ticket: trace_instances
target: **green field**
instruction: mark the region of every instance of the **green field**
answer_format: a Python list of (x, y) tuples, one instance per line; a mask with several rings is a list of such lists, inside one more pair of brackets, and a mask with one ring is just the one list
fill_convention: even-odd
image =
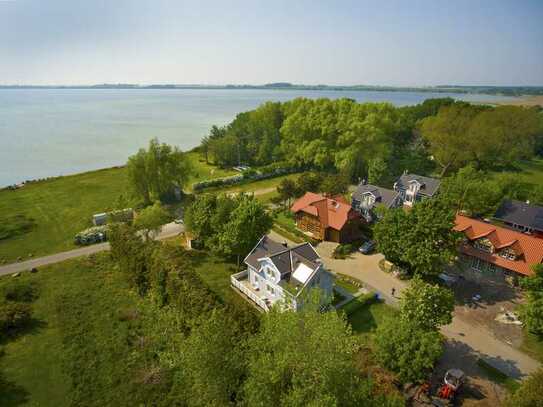
[[(5, 341), (2, 345), (5, 353), (0, 360), (1, 372), (8, 386), (0, 390), (0, 399), (3, 406), (27, 405), (32, 406), (69, 406), (72, 389), (84, 386), (90, 391), (108, 386), (120, 395), (118, 400), (129, 396), (133, 386), (106, 382), (126, 367), (131, 351), (124, 345), (128, 338), (128, 324), (119, 320), (118, 314), (121, 310), (134, 306), (138, 300), (130, 293), (120, 275), (105, 267), (96, 267), (94, 260), (82, 258), (48, 267), (36, 274), (24, 273), (18, 280), (35, 282), (39, 289), (39, 297), (33, 304), (35, 322), (30, 330), (16, 338)], [(0, 278), (0, 285), (9, 284), (12, 277)], [(77, 372), (84, 369), (92, 373)], [(101, 397), (96, 395), (96, 402)]]
[[(19, 258), (28, 259), (30, 255), (39, 256), (75, 248), (73, 238), (76, 233), (92, 225), (91, 218), (93, 214), (112, 210), (119, 195), (127, 195), (127, 173), (125, 167), (120, 167), (72, 175), (29, 184), (15, 191), (7, 190), (0, 191), (0, 222), (11, 222), (13, 216), (22, 215), (34, 220), (35, 225), (29, 232), (0, 241), (0, 264), (12, 262)], [(195, 169), (193, 181), (231, 175), (232, 171), (223, 170), (207, 165), (194, 153), (189, 153)]]
[(539, 185), (543, 184), (543, 158), (539, 158), (528, 161), (523, 161), (518, 164), (518, 169), (516, 170), (504, 171), (500, 173), (506, 173), (513, 174), (521, 180), (526, 183), (534, 185)]

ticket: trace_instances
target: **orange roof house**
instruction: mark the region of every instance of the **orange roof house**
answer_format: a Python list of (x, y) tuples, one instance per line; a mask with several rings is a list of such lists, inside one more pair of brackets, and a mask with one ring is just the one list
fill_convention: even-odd
[(299, 229), (318, 240), (328, 240), (341, 243), (351, 241), (360, 237), (360, 230), (361, 220), (360, 216), (347, 202), (342, 196), (330, 198), (314, 193), (308, 192), (294, 203), (291, 208), (291, 212), (295, 213), (296, 224)]
[(466, 238), (460, 249), (463, 254), (512, 272), (527, 276), (533, 275), (532, 266), (543, 262), (543, 240), (523, 233), (457, 214), (454, 230), (463, 233)]

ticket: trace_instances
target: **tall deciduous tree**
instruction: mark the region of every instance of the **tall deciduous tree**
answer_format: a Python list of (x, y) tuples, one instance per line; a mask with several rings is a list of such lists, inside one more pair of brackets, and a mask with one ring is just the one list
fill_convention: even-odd
[(223, 227), (217, 235), (217, 246), (213, 248), (221, 253), (228, 255), (237, 255), (238, 259), (248, 253), (261, 237), (269, 231), (273, 223), (271, 216), (267, 213), (264, 206), (252, 196), (244, 195), (239, 195), (237, 206), (230, 214), (230, 219)]
[(435, 330), (428, 330), (422, 329), (415, 325), (402, 319), (391, 319), (385, 321), (378, 326), (375, 337), (376, 351), (377, 358), (384, 366), (397, 374), (399, 379), (404, 383), (422, 381), (433, 368), (436, 361), (443, 353), (443, 340), (441, 334)]
[(282, 202), (286, 203), (286, 206), (290, 207), (292, 201), (297, 195), (297, 189), (295, 181), (288, 178), (284, 178), (277, 187), (277, 192)]
[(181, 384), (184, 389), (184, 396), (182, 401), (190, 406), (225, 406), (240, 401), (239, 389), (242, 379), (246, 355), (242, 351), (240, 338), (236, 334), (234, 328), (235, 324), (231, 321), (229, 316), (219, 309), (216, 309), (197, 320), (188, 338), (181, 345), (181, 366), (180, 373), (177, 378), (181, 380)]
[(463, 165), (471, 159), (471, 154), (467, 147), (470, 141), (468, 135), (468, 131), (474, 118), (478, 111), (470, 106), (458, 105), (451, 105), (440, 109), (438, 115), (428, 117), (421, 122), (420, 130), (422, 135), (429, 145), (429, 149), (435, 161), (441, 168), (441, 177), (451, 170), (455, 170)]
[(374, 235), (382, 252), (389, 260), (406, 268), (412, 273), (422, 276), (429, 276), (441, 273), (443, 266), (456, 257), (458, 238), (458, 234), (453, 231), (455, 215), (453, 211), (436, 198), (416, 204), (407, 214), (403, 209), (393, 209), (386, 211), (384, 218), (374, 227)]
[(519, 106), (498, 106), (498, 107), (481, 112), (473, 120), (468, 132), (469, 142), (467, 146), (474, 154), (480, 165), (490, 168), (502, 165), (511, 165), (520, 159), (526, 159), (533, 156), (537, 137), (543, 133), (543, 129), (541, 115), (536, 109)]
[(402, 298), (400, 304), (400, 312), (401, 318), (411, 324), (426, 330), (437, 330), (440, 326), (449, 324), (452, 320), (452, 313), (454, 309), (454, 296), (451, 290), (439, 286), (427, 283), (418, 278), (414, 278), (410, 283), (409, 287), (402, 292)]
[(259, 334), (249, 340), (248, 347), (249, 351), (248, 376), (244, 386), (245, 402), (252, 406), (308, 406), (327, 406), (372, 405), (369, 384), (360, 379), (353, 364), (353, 354), (356, 350), (356, 343), (348, 324), (336, 312), (320, 313), (314, 310), (299, 312), (272, 312), (264, 316)]
[(439, 197), (443, 201), (450, 207), (456, 211), (464, 210), (471, 216), (486, 216), (494, 213), (502, 197), (502, 191), (499, 185), (494, 180), (490, 179), (489, 175), (475, 169), (471, 164), (459, 170), (456, 174), (442, 180)]
[(543, 337), (543, 264), (533, 266), (534, 275), (522, 280), (521, 285), (527, 294), (527, 303), (521, 306), (521, 318), (529, 331), (542, 337)]
[(160, 142), (156, 139), (152, 139), (147, 150), (141, 148), (138, 153), (128, 158), (127, 166), (128, 176), (131, 185), (135, 193), (147, 204), (154, 200), (159, 200), (170, 199), (175, 193), (176, 188), (182, 191), (183, 186), (187, 183), (192, 172), (192, 164), (187, 155), (177, 148)]
[(160, 232), (162, 226), (171, 220), (171, 216), (162, 206), (160, 202), (156, 202), (151, 206), (149, 206), (140, 211), (134, 221), (134, 227), (138, 230), (142, 231), (146, 239), (149, 239), (150, 235)]

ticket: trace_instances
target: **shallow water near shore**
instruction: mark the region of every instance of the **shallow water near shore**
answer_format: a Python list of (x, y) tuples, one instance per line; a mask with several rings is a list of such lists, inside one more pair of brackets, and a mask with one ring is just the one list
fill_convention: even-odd
[(195, 147), (213, 124), (222, 125), (232, 120), (237, 113), (255, 108), (264, 101), (285, 101), (301, 96), (311, 98), (351, 98), (361, 102), (389, 102), (399, 106), (417, 104), (428, 98), (451, 96), (458, 99), (491, 103), (498, 100), (503, 101), (505, 97), (484, 95), (416, 92), (274, 90), (187, 89), (163, 90), (149, 89), (141, 90), (123, 89), (0, 89), (0, 187), (26, 180), (69, 174), (123, 164), (127, 157), (146, 145), (150, 138), (158, 137), (161, 141), (176, 145), (185, 150)]

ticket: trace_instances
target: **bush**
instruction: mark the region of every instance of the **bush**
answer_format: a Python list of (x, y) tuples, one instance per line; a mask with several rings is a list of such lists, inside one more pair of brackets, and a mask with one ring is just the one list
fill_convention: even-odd
[(38, 296), (38, 290), (36, 284), (29, 282), (24, 282), (15, 280), (8, 283), (2, 290), (2, 294), (5, 299), (9, 301), (22, 302), (31, 302), (35, 300)]
[(0, 334), (7, 335), (12, 331), (20, 329), (28, 325), (31, 319), (31, 309), (30, 305), (24, 303), (6, 302), (0, 305)]
[(36, 224), (34, 219), (26, 216), (27, 215), (12, 215), (14, 216), (0, 217), (0, 240), (8, 239), (16, 236), (25, 234), (29, 232), (34, 228)]
[(402, 383), (423, 381), (432, 370), (436, 361), (443, 354), (443, 339), (440, 333), (434, 330), (428, 331), (419, 328), (404, 320), (398, 319), (389, 319), (377, 327), (375, 338), (376, 352), (376, 356), (383, 366), (389, 369), (397, 374), (399, 379)]
[(244, 171), (243, 174), (197, 182), (192, 185), (192, 189), (196, 192), (205, 189), (215, 187), (223, 187), (230, 186), (250, 181), (256, 181), (276, 177), (294, 172), (292, 169), (280, 168), (271, 168), (269, 165), (265, 172), (263, 169), (258, 170), (251, 169)]
[(337, 259), (344, 259), (350, 254), (355, 251), (355, 246), (351, 244), (339, 244), (334, 250), (333, 255), (332, 253), (332, 258)]

